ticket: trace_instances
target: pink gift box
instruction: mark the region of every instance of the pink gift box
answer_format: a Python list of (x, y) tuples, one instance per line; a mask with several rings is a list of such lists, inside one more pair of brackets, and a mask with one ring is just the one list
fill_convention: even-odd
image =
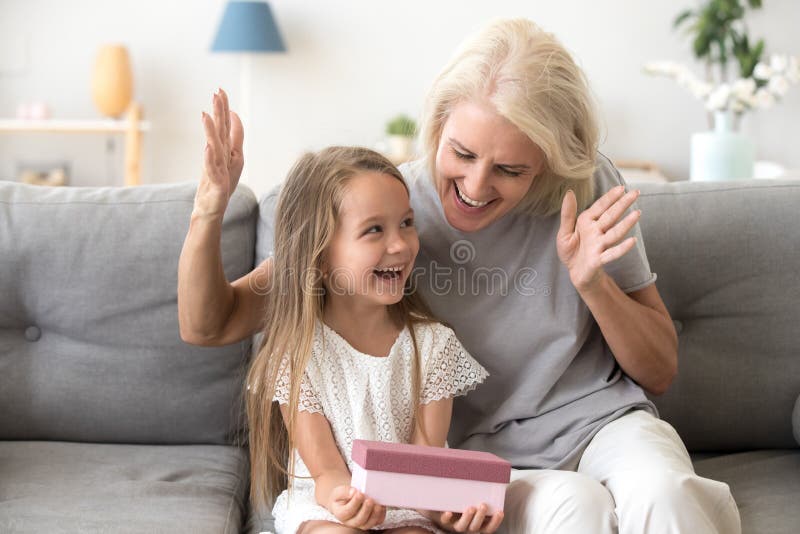
[(510, 480), (511, 463), (490, 453), (485, 452), (363, 440), (354, 440), (352, 451), (353, 468), (351, 485), (381, 505), (402, 508), (462, 512), (468, 507), (486, 503), (489, 509), (487, 516), (503, 510), (506, 487)]

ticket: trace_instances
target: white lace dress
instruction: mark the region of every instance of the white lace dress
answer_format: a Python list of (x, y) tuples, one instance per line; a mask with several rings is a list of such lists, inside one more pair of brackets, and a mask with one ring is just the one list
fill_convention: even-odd
[[(401, 332), (386, 357), (376, 357), (359, 352), (328, 326), (318, 322), (311, 357), (301, 384), (300, 410), (323, 413), (331, 425), (334, 438), (349, 469), (354, 469), (351, 457), (353, 439), (360, 439), (406, 443), (410, 442), (413, 433), (412, 392), (412, 372), (413, 346), (408, 326)], [(437, 323), (414, 326), (422, 365), (421, 404), (465, 394), (485, 380), (489, 373), (466, 352), (451, 329)], [(327, 509), (316, 502), (313, 479), (289, 479), (293, 486), (291, 496), (286, 490), (277, 498), (272, 511), (275, 521), (275, 529), (278, 534), (294, 534), (303, 522), (310, 520), (324, 520), (340, 523)], [(438, 534), (444, 532), (414, 510), (387, 508), (385, 521), (373, 529), (380, 530), (404, 526), (420, 526)], [(276, 387), (275, 399), (284, 404), (288, 402), (289, 388), (288, 373), (284, 373)], [(311, 475), (295, 450), (295, 475), (307, 477)]]

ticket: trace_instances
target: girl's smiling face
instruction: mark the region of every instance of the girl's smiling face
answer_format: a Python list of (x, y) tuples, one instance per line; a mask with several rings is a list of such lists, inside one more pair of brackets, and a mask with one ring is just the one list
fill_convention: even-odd
[(349, 179), (341, 203), (332, 240), (326, 252), (323, 270), (326, 274), (325, 283), (330, 298), (353, 297), (360, 299), (365, 303), (385, 306), (399, 302), (403, 297), (405, 283), (411, 272), (420, 247), (408, 193), (403, 183), (393, 176), (375, 172), (361, 172)]
[(514, 125), (499, 114), (488, 102), (465, 101), (458, 104), (453, 108), (443, 127), (436, 156), (437, 189), (446, 219), (451, 226), (464, 232), (472, 232), (483, 229), (515, 208), (527, 193), (535, 177), (543, 169), (544, 155), (540, 148)]

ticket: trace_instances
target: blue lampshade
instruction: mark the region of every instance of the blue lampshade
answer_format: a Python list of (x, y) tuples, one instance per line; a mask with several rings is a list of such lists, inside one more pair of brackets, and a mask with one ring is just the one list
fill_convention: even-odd
[(270, 8), (266, 2), (252, 1), (230, 1), (227, 5), (212, 47), (212, 51), (217, 52), (282, 52), (286, 50)]

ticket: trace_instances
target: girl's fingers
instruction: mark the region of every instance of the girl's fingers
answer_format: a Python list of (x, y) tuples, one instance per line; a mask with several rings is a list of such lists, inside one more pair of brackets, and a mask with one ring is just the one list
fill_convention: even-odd
[(467, 530), (471, 523), (476, 511), (474, 508), (471, 507), (463, 512), (459, 520), (453, 525), (454, 529), (458, 532), (464, 532)]
[(619, 244), (604, 251), (600, 256), (600, 260), (602, 265), (609, 263), (621, 257), (631, 250), (634, 246), (636, 241), (636, 237), (630, 237)]
[(361, 507), (362, 503), (364, 499), (362, 494), (360, 492), (356, 492), (345, 505), (340, 509), (342, 514), (347, 520), (351, 520), (357, 514)]
[(628, 214), (622, 221), (621, 221), (605, 233), (602, 239), (603, 247), (610, 247), (614, 245), (624, 238), (625, 235), (633, 228), (640, 218), (641, 212), (640, 210), (636, 210)]
[(599, 223), (601, 231), (605, 232), (615, 224), (623, 214), (635, 201), (639, 195), (638, 189), (627, 193), (621, 197), (612, 205), (598, 217), (597, 222)]
[(355, 516), (351, 521), (355, 525), (363, 526), (369, 519), (372, 513), (374, 505), (374, 501), (370, 499), (366, 499), (362, 504), (360, 508)]
[(492, 516), (490, 516), (490, 520), (487, 524), (482, 531), (488, 534), (491, 534), (496, 531), (499, 527), (502, 521), (504, 516), (503, 512), (499, 511)]
[(473, 518), (468, 527), (468, 532), (479, 532), (486, 516), (488, 509), (485, 504), (481, 504), (478, 508)]
[(368, 523), (364, 525), (364, 529), (370, 529), (382, 523), (385, 519), (385, 507), (381, 505), (376, 504), (373, 508), (372, 512), (367, 522)]

